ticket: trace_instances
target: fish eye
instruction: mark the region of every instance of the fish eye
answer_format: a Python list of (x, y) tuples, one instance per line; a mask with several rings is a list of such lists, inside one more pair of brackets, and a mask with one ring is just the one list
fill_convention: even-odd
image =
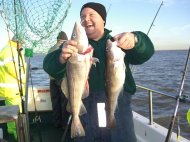
[(76, 33), (73, 33), (72, 36), (72, 38), (76, 38)]

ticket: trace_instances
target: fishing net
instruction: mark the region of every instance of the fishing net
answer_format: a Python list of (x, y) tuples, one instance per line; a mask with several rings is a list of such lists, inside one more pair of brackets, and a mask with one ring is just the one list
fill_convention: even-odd
[(1, 0), (2, 10), (2, 16), (7, 26), (14, 34), (18, 39), (19, 41), (23, 43), (23, 47), (27, 49), (32, 49), (34, 53), (47, 53), (48, 49), (56, 42), (56, 38), (59, 32), (61, 31), (63, 23), (67, 15), (69, 9), (71, 5), (71, 0)]

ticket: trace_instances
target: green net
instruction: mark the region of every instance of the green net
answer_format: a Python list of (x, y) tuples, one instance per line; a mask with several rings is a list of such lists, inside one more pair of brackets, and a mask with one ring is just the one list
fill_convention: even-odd
[(61, 31), (63, 23), (67, 15), (69, 9), (71, 5), (71, 0), (1, 0), (3, 15), (4, 20), (8, 28), (15, 34), (19, 41), (23, 43), (23, 47), (26, 48), (32, 48), (34, 53), (47, 53), (48, 49), (56, 42), (56, 38), (59, 32)]

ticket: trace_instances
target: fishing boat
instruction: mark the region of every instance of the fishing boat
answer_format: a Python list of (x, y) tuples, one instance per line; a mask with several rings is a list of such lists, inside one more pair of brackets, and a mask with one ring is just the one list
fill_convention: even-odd
[[(52, 123), (52, 110), (50, 94), (49, 86), (29, 86), (28, 97), (28, 121), (24, 121), (24, 126), (18, 124), (18, 132), (20, 138), (19, 142), (27, 142), (25, 141), (32, 142), (65, 142), (69, 140), (72, 141), (68, 132), (66, 133), (67, 129), (59, 129), (54, 127)], [(164, 142), (167, 135), (168, 129), (164, 127), (153, 121), (152, 111), (152, 105), (151, 94), (156, 93), (167, 96), (168, 95), (142, 86), (137, 85), (137, 88), (145, 90), (148, 92), (150, 100), (149, 104), (150, 108), (149, 118), (147, 118), (134, 111), (133, 112), (133, 117), (136, 135), (139, 142)], [(0, 110), (1, 114), (0, 119), (1, 125), (0, 130), (0, 138), (8, 141), (9, 142), (14, 142), (13, 137), (11, 137), (5, 132), (6, 128), (5, 122), (12, 121), (19, 123), (18, 106), (3, 106), (3, 99), (1, 99), (1, 105)], [(170, 142), (190, 142), (189, 140), (181, 136), (180, 139), (176, 133), (172, 132)], [(28, 127), (28, 130), (24, 129)]]

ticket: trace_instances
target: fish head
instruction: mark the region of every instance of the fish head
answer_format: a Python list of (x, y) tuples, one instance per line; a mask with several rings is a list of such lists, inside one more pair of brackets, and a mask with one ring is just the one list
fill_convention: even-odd
[(75, 23), (71, 37), (71, 39), (77, 41), (78, 45), (77, 43), (78, 53), (82, 53), (86, 51), (88, 47), (88, 40), (84, 27), (83, 28), (80, 22), (75, 22)]
[(125, 54), (121, 49), (121, 48), (117, 46), (117, 41), (112, 42), (109, 38), (107, 41), (106, 48), (106, 54), (109, 60), (114, 61), (116, 61), (124, 58)]

